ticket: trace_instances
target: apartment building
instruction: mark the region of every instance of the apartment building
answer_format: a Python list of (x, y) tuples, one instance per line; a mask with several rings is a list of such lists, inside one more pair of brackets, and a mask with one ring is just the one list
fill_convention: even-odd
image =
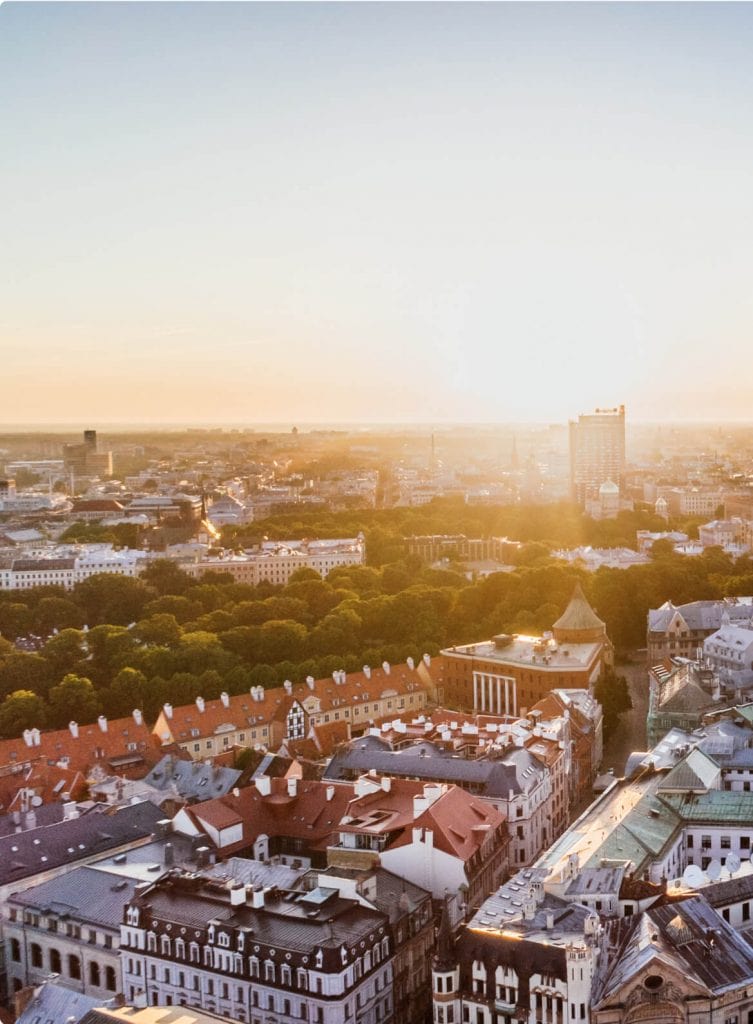
[(178, 745), (195, 759), (213, 757), (235, 747), (255, 747), (276, 750), (285, 741), (305, 740), (313, 727), (342, 723), (355, 733), (368, 729), (374, 722), (403, 713), (419, 713), (441, 694), (444, 675), (444, 660), (424, 656), (421, 660), (393, 666), (385, 661), (379, 669), (366, 666), (358, 673), (335, 671), (331, 677), (315, 680), (311, 675), (300, 685), (287, 680), (281, 688), (252, 687), (249, 694), (230, 696), (224, 692), (216, 702), (198, 697), (194, 704), (177, 707), (165, 704), (152, 730), (159, 743)]
[(256, 547), (245, 551), (240, 555), (225, 553), (220, 557), (206, 558), (184, 566), (185, 571), (190, 575), (197, 577), (208, 571), (228, 573), (238, 582), (256, 586), (263, 581), (282, 586), (287, 584), (294, 573), (301, 568), (311, 568), (324, 578), (335, 568), (361, 565), (365, 564), (366, 551), (363, 534), (353, 538), (330, 540), (315, 540), (265, 541)]
[(353, 899), (344, 898), (336, 887), (320, 886), (308, 892), (253, 888), (233, 883), (225, 884), (176, 871), (153, 884), (144, 886), (127, 906), (121, 931), (124, 989), (129, 1002), (142, 998), (152, 1005), (182, 1005), (208, 1010), (247, 1024), (259, 1024), (272, 1018), (280, 1024), (300, 1024), (301, 1019), (316, 1024), (389, 1024), (393, 1019), (393, 951), (388, 916)]

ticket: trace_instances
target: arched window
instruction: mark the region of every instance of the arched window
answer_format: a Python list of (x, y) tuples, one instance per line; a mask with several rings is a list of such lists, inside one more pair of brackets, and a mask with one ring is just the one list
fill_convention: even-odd
[(49, 968), (51, 972), (59, 974), (62, 972), (62, 965), (60, 952), (55, 948), (51, 948), (49, 951)]
[[(12, 938), (10, 943), (11, 949), (11, 959), (15, 962), (20, 962), (21, 956), (21, 949), (19, 940), (16, 938)], [(38, 945), (36, 949), (39, 949)]]
[(105, 986), (108, 991), (117, 991), (117, 981), (115, 968), (111, 966), (107, 966), (105, 969)]
[(157, 948), (157, 938), (155, 934), (150, 931), (147, 935), (147, 950), (151, 952), (156, 952)]
[(100, 965), (95, 961), (91, 961), (89, 965), (89, 982), (92, 986), (99, 987), (101, 984), (101, 978)]
[(302, 968), (298, 968), (297, 973), (297, 984), (298, 988), (303, 989), (307, 989), (307, 971)]
[(43, 956), (41, 946), (36, 943), (32, 943), (30, 947), (31, 965), (36, 968), (43, 968)]
[(190, 943), (190, 961), (196, 963), (200, 962), (200, 950), (198, 944), (194, 942)]
[(77, 955), (71, 954), (67, 957), (68, 975), (72, 980), (81, 980), (81, 963), (80, 959)]
[(177, 958), (181, 959), (185, 959), (185, 944), (184, 940), (180, 938), (176, 938), (175, 945), (175, 954)]
[(281, 973), (281, 977), (280, 980), (282, 985), (290, 986), (292, 982), (292, 973), (290, 967), (287, 965), (283, 964), (280, 969)]
[(225, 948), (228, 948), (230, 944), (230, 937), (228, 933), (224, 932), (220, 932), (218, 938), (218, 945)]
[(164, 934), (161, 938), (161, 954), (170, 956), (171, 952), (171, 942), (169, 937)]
[(265, 961), (265, 981), (275, 982), (275, 965), (270, 961)]

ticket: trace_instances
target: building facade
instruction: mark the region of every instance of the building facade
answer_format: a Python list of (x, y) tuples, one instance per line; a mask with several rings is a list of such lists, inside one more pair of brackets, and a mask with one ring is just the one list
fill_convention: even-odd
[(184, 1005), (219, 1013), (235, 1021), (256, 1024), (274, 1020), (280, 1024), (344, 1024), (352, 1020), (366, 1024), (389, 1024), (393, 1019), (393, 952), (388, 919), (384, 914), (341, 896), (338, 889), (318, 887), (310, 892), (252, 889), (236, 884), (226, 885), (176, 871), (139, 892), (126, 908), (121, 933), (124, 990), (128, 1001), (144, 999), (150, 1005)]

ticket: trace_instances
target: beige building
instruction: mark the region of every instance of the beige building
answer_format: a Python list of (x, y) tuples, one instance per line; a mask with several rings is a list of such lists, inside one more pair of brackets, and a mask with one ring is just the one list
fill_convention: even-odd
[(294, 684), (290, 681), (277, 688), (252, 687), (249, 693), (233, 696), (223, 693), (219, 700), (209, 701), (199, 697), (194, 704), (177, 707), (165, 704), (152, 731), (161, 744), (176, 743), (194, 759), (210, 758), (236, 747), (277, 749), (284, 740), (305, 740), (312, 726), (341, 724), (344, 738), (365, 730), (375, 722), (405, 714), (418, 714), (434, 701), (443, 678), (443, 658), (433, 660), (426, 654), (417, 664), (411, 659), (405, 664), (393, 666), (386, 662), (379, 668), (365, 667), (358, 673), (334, 672), (331, 677), (317, 680), (310, 676), (304, 683)]

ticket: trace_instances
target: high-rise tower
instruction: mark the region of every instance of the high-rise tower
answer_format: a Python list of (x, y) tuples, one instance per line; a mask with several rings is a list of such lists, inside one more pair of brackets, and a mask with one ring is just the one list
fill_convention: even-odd
[(571, 421), (569, 425), (571, 490), (573, 500), (583, 508), (588, 500), (598, 498), (600, 486), (607, 481), (612, 481), (621, 488), (625, 461), (625, 406), (609, 409), (596, 409), (594, 413), (580, 416), (577, 421)]

